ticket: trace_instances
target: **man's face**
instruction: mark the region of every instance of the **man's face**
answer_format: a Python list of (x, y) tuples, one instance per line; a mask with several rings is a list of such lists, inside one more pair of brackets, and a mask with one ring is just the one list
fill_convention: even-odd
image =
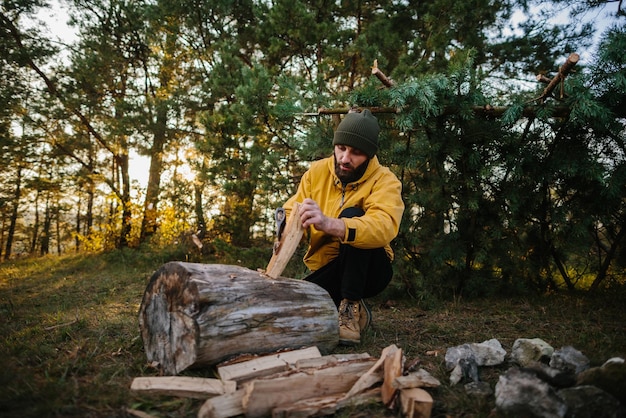
[(334, 149), (335, 163), (335, 172), (339, 179), (345, 184), (358, 180), (364, 173), (367, 167), (368, 157), (365, 153), (358, 149), (347, 145), (335, 145)]

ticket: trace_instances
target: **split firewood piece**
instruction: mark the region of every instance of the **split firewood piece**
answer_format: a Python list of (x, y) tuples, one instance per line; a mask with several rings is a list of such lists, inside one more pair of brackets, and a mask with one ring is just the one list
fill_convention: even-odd
[(144, 393), (177, 396), (182, 397), (204, 399), (208, 397), (220, 395), (236, 391), (236, 382), (224, 380), (209, 378), (174, 376), (162, 376), (160, 377), (138, 377), (134, 379), (131, 385), (131, 390)]
[(404, 376), (400, 376), (395, 379), (391, 385), (396, 389), (404, 389), (426, 387), (440, 387), (440, 381), (434, 377), (424, 369), (420, 369), (416, 371)]
[(343, 394), (330, 397), (319, 397), (302, 400), (288, 405), (277, 407), (272, 410), (272, 418), (301, 418), (325, 416), (332, 415), (341, 409), (347, 407), (353, 407), (375, 402), (380, 402), (380, 388), (374, 388), (356, 395), (347, 399), (343, 399)]
[(308, 368), (321, 368), (326, 367), (335, 366), (343, 362), (355, 360), (369, 359), (373, 358), (367, 353), (362, 353), (358, 354), (337, 354), (322, 356), (322, 357), (303, 359), (296, 361), (295, 366), (297, 370), (300, 370)]
[(221, 379), (240, 382), (288, 370), (299, 361), (305, 359), (313, 359), (321, 357), (321, 353), (317, 347), (310, 347), (302, 349), (286, 351), (270, 355), (263, 356), (250, 360), (219, 367), (216, 369)]
[(210, 398), (202, 405), (198, 413), (198, 418), (228, 418), (242, 415), (244, 414), (243, 403), (243, 399), (245, 392), (244, 388), (234, 392)]
[(300, 204), (296, 202), (291, 211), (280, 241), (274, 251), (274, 253), (268, 264), (265, 274), (272, 278), (276, 279), (281, 275), (297, 248), (303, 236), (304, 230), (300, 221), (299, 210)]
[(309, 370), (305, 372), (293, 372), (281, 377), (268, 377), (253, 380), (244, 384), (245, 394), (243, 400), (243, 406), (246, 417), (251, 418), (268, 416), (275, 407), (291, 404), (301, 400), (315, 397), (336, 395), (346, 392), (362, 374), (368, 370), (374, 361), (373, 359), (366, 359), (347, 362), (333, 367)]
[(346, 394), (344, 396), (345, 399), (349, 398), (369, 388), (374, 384), (382, 380), (378, 371), (383, 364), (387, 355), (400, 349), (393, 344), (382, 350), (381, 356), (371, 368), (359, 378)]
[(396, 390), (393, 386), (393, 383), (397, 377), (402, 376), (403, 368), (403, 353), (401, 349), (399, 349), (389, 353), (384, 360), (384, 379), (381, 392), (382, 400), (384, 404), (391, 407)]
[(430, 418), (433, 404), (433, 400), (430, 394), (424, 390), (419, 388), (412, 388), (408, 389), (402, 389), (400, 392), (400, 398), (403, 417), (408, 418)]

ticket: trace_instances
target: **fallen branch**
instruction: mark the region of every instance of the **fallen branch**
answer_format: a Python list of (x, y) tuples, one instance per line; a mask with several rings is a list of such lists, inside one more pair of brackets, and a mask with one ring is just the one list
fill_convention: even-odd
[(58, 328), (67, 326), (72, 325), (77, 322), (78, 322), (78, 317), (77, 319), (64, 323), (52, 326), (46, 327), (45, 326), (44, 330), (47, 331), (53, 330)]

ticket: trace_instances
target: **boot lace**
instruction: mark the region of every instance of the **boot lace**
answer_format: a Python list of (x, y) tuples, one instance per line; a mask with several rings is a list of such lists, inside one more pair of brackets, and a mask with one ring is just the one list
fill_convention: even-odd
[(348, 302), (340, 306), (339, 318), (339, 322), (340, 326), (350, 326), (352, 325), (358, 311), (358, 305), (354, 303)]

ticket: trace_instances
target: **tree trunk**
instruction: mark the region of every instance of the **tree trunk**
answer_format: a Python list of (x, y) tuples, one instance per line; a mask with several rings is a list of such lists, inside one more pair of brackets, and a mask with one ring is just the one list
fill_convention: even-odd
[(157, 228), (157, 209), (161, 187), (161, 175), (163, 163), (163, 151), (166, 141), (167, 108), (164, 103), (160, 103), (157, 107), (157, 119), (154, 128), (153, 143), (149, 154), (150, 158), (149, 175), (144, 204), (144, 212), (140, 235), (140, 241), (143, 242), (155, 233)]
[(9, 228), (7, 237), (4, 260), (9, 260), (12, 252), (12, 244), (15, 233), (17, 221), (19, 213), (19, 204), (21, 197), (22, 169), (20, 162), (18, 165), (14, 191), (12, 211), (11, 211)]
[(49, 193), (47, 193), (45, 204), (44, 217), (44, 221), (42, 227), (42, 233), (40, 239), (40, 256), (49, 254), (50, 250), (49, 251), (51, 228), (51, 216), (50, 200)]
[(240, 266), (203, 264), (180, 262), (171, 262), (164, 265), (153, 274), (147, 286), (139, 311), (139, 324), (148, 362), (158, 362), (166, 374), (176, 374), (190, 367), (211, 366), (240, 354), (259, 354), (316, 345), (323, 352), (331, 350), (338, 344), (338, 324), (336, 307), (327, 292), (320, 287), (307, 281), (291, 279), (272, 279), (260, 273)]
[(122, 213), (121, 226), (118, 248), (124, 248), (129, 246), (129, 241), (132, 227), (131, 223), (132, 213), (131, 208), (132, 204), (131, 200), (130, 191), (129, 159), (127, 141), (124, 139), (123, 151), (119, 153), (116, 157), (119, 165), (120, 173), (122, 196), (121, 194)]

